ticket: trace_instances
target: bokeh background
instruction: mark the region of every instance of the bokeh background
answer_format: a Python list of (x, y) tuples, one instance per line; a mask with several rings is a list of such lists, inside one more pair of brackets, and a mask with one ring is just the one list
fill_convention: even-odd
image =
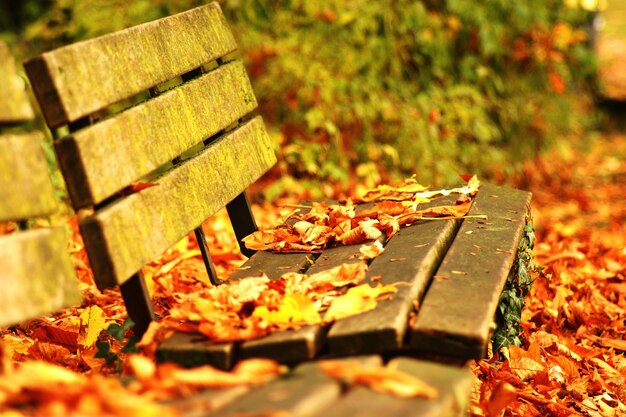
[[(553, 147), (565, 150), (575, 142), (587, 141), (601, 119), (593, 104), (597, 94), (594, 21), (604, 2), (585, 0), (416, 0), (377, 1), (361, 0), (223, 0), (219, 1), (234, 31), (260, 103), (260, 109), (276, 143), (279, 162), (266, 181), (261, 194), (269, 200), (294, 190), (318, 197), (360, 184), (368, 186), (413, 174), (423, 183), (444, 184), (456, 181), (458, 173), (471, 172), (498, 182), (519, 180), (524, 162)], [(0, 38), (8, 43), (18, 62), (53, 48), (166, 16), (206, 3), (200, 0), (9, 0), (0, 2)]]

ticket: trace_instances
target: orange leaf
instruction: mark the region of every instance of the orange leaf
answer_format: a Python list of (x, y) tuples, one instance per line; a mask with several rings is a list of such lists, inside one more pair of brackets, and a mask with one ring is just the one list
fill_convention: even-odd
[(373, 239), (378, 239), (382, 234), (380, 230), (374, 226), (380, 223), (376, 220), (364, 220), (366, 221), (361, 221), (357, 227), (349, 231), (338, 237), (338, 240), (342, 242), (343, 244), (348, 245), (360, 243)]

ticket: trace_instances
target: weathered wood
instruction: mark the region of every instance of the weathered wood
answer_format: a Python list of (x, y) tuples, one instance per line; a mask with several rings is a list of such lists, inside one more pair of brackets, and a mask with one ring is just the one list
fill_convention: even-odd
[(106, 288), (124, 282), (144, 265), (175, 243), (240, 193), (275, 163), (275, 156), (261, 118), (257, 117), (235, 131), (216, 140), (197, 156), (184, 162), (157, 180), (158, 186), (149, 188), (120, 200), (104, 208), (81, 223), (81, 229), (98, 288)]
[(212, 3), (185, 12), (86, 41), (80, 42), (45, 53), (27, 62), (25, 67), (49, 127), (55, 128), (76, 120), (194, 69), (236, 50), (236, 44), (217, 3)]
[(260, 276), (265, 273), (270, 279), (274, 280), (278, 279), (281, 275), (290, 272), (301, 272), (307, 269), (314, 260), (314, 255), (306, 253), (289, 253), (283, 254), (264, 251), (258, 251), (250, 258), (236, 271), (230, 276), (229, 280), (238, 280), (247, 277)]
[(303, 417), (314, 416), (330, 406), (339, 398), (341, 389), (339, 384), (326, 376), (315, 363), (300, 365), (289, 375), (264, 386), (256, 388), (239, 400), (225, 407), (212, 416), (217, 417), (222, 417), (247, 414), (258, 415), (265, 412), (282, 411), (293, 417)]
[(219, 132), (246, 115), (256, 107), (256, 101), (243, 65), (239, 62), (234, 62), (222, 66), (211, 72), (160, 95), (148, 101), (61, 139), (55, 143), (60, 167), (64, 175), (74, 207), (79, 208), (97, 204), (113, 194), (179, 156), (186, 150)]
[(41, 134), (23, 134), (19, 135), (0, 135), (0, 202), (0, 221), (9, 221), (50, 214), (57, 208), (57, 202), (54, 195), (54, 190), (51, 182), (47, 164), (41, 145)]
[(410, 345), (417, 350), (467, 358), (478, 358), (484, 354), (501, 292), (516, 255), (518, 245), (529, 209), (531, 194), (524, 191), (484, 184), (476, 196), (469, 214), (488, 215), (488, 220), (465, 219), (457, 235), (436, 274), (441, 278), (436, 278), (429, 288), (412, 327)]
[(438, 397), (434, 399), (414, 398), (400, 398), (376, 392), (364, 387), (354, 387), (336, 403), (318, 415), (326, 417), (370, 417), (388, 416), (443, 417), (462, 416), (466, 415), (473, 378), (472, 374), (468, 368), (459, 368), (428, 362), (402, 358), (391, 361), (388, 365), (419, 378), (439, 391)]
[(25, 84), (23, 80), (18, 76), (14, 59), (10, 53), (6, 44), (0, 41), (0, 83), (2, 83), (2, 88), (0, 88), (0, 124), (9, 124), (25, 122), (34, 119), (34, 114), (26, 93)]
[(74, 276), (73, 266), (66, 248), (66, 234), (64, 228), (50, 228), (33, 230), (0, 236), (0, 284), (3, 288), (0, 292), (0, 326), (10, 325), (80, 303), (81, 298)]
[[(400, 230), (385, 247), (385, 251), (371, 262), (366, 278), (368, 283), (385, 285), (401, 283), (397, 287), (397, 293), (391, 295), (390, 299), (379, 303), (374, 310), (340, 320), (334, 323), (327, 337), (330, 355), (364, 354), (397, 350), (402, 347), (408, 323), (409, 315), (414, 310), (414, 304), (420, 300), (433, 274), (450, 244), (458, 227), (459, 221), (432, 221), (418, 223)], [(380, 278), (376, 283), (371, 279), (376, 277)]]
[[(315, 358), (324, 343), (328, 328), (319, 325), (303, 326), (297, 330), (291, 330), (273, 333), (265, 337), (245, 342), (241, 344), (240, 350), (242, 357), (267, 357), (283, 363), (296, 363)], [(305, 272), (309, 275), (327, 270), (345, 263), (363, 262), (359, 259), (361, 254), (359, 250), (360, 245), (351, 245), (349, 246), (339, 246), (325, 250), (317, 259), (315, 263)]]
[(163, 362), (171, 361), (187, 367), (191, 367), (208, 364), (218, 368), (226, 370), (231, 368), (234, 362), (234, 349), (237, 347), (232, 343), (221, 343), (217, 344), (209, 342), (206, 337), (200, 334), (193, 334), (177, 332), (161, 344), (157, 351), (157, 357), (158, 361)]
[(164, 402), (164, 405), (175, 409), (177, 413), (183, 417), (207, 417), (208, 413), (213, 412), (237, 400), (250, 391), (251, 387), (243, 386), (230, 388), (213, 390), (206, 390), (194, 395)]

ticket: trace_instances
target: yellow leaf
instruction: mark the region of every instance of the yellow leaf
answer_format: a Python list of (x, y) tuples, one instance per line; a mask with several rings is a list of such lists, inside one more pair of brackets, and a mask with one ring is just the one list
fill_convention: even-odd
[(397, 292), (397, 288), (391, 285), (383, 286), (379, 284), (375, 287), (371, 287), (367, 284), (363, 284), (358, 286), (351, 288), (343, 295), (334, 299), (328, 309), (323, 319), (327, 323), (344, 318), (372, 310), (377, 306), (377, 297), (384, 294)]
[(34, 340), (24, 337), (20, 337), (14, 336), (10, 334), (6, 334), (2, 336), (2, 345), (8, 357), (12, 359), (15, 354), (27, 354), (31, 346), (35, 343)]
[(284, 297), (281, 301), (277, 310), (270, 310), (265, 306), (260, 306), (255, 309), (253, 313), (253, 317), (257, 317), (269, 323), (281, 326), (288, 325), (317, 324), (321, 322), (321, 318), (313, 302), (306, 296), (302, 294), (292, 294)]
[(87, 348), (92, 347), (95, 343), (101, 331), (107, 328), (109, 324), (106, 320), (106, 318), (102, 309), (96, 305), (93, 305), (86, 308), (80, 315), (81, 323), (84, 328), (84, 332), (81, 332), (79, 339), (79, 344)]

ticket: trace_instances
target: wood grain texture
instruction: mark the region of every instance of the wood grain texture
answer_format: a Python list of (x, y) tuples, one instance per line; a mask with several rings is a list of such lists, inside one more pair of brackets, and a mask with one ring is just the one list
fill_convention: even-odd
[(160, 95), (146, 102), (59, 140), (55, 143), (60, 167), (64, 175), (74, 207), (80, 208), (96, 204), (178, 156), (186, 150), (224, 129), (253, 110), (257, 104), (244, 67), (240, 62), (234, 62), (222, 66), (211, 72)]
[(227, 370), (233, 366), (235, 358), (235, 344), (231, 343), (212, 343), (204, 336), (200, 334), (193, 334), (176, 332), (159, 346), (157, 353), (157, 360), (161, 362), (174, 362), (186, 367), (191, 367), (209, 364), (220, 369)]
[(269, 169), (276, 161), (270, 141), (260, 117), (256, 117), (231, 133), (216, 140), (195, 157), (184, 162), (158, 179), (158, 186), (149, 188), (117, 201), (81, 222), (81, 229), (98, 288), (105, 288), (122, 283), (142, 267), (179, 240), (240, 193)]
[(80, 303), (81, 298), (66, 244), (67, 235), (64, 228), (50, 228), (33, 230), (0, 236), (0, 284), (3, 288), (0, 292), (0, 326), (8, 326), (67, 307)]
[(272, 280), (276, 280), (282, 275), (289, 272), (300, 272), (307, 269), (308, 265), (314, 258), (312, 254), (302, 253), (274, 253), (267, 251), (257, 251), (254, 255), (247, 260), (242, 266), (229, 277), (229, 281), (242, 279), (246, 277), (253, 277), (265, 274)]
[(76, 120), (196, 68), (236, 50), (236, 44), (217, 3), (212, 3), (185, 12), (86, 41), (80, 42), (45, 53), (27, 62), (25, 67), (49, 127), (55, 128)]
[(0, 124), (11, 124), (24, 122), (34, 119), (34, 114), (26, 93), (26, 89), (24, 81), (18, 76), (14, 58), (10, 53), (5, 43), (0, 42), (0, 83), (2, 83), (2, 88), (0, 88)]
[(289, 375), (264, 386), (258, 387), (242, 398), (218, 411), (212, 417), (222, 417), (240, 415), (270, 415), (269, 413), (282, 411), (287, 415), (295, 417), (307, 417), (316, 415), (332, 405), (340, 396), (341, 388), (339, 384), (326, 376), (315, 363), (300, 365)]
[(48, 165), (41, 146), (42, 137), (38, 134), (24, 134), (16, 135), (0, 135), (0, 202), (0, 221), (8, 221), (24, 219), (31, 217), (49, 214), (56, 210), (57, 204), (48, 169)]
[(459, 368), (428, 362), (404, 358), (392, 360), (388, 365), (418, 378), (440, 391), (436, 399), (412, 398), (399, 398), (386, 394), (379, 393), (363, 387), (352, 387), (339, 401), (317, 416), (330, 417), (377, 417), (381, 416), (424, 417), (443, 417), (462, 416), (466, 415), (473, 379), (471, 372), (467, 367)]
[(422, 351), (469, 358), (480, 358), (484, 353), (501, 292), (509, 272), (514, 262), (519, 242), (529, 209), (531, 194), (524, 191), (484, 184), (476, 196), (469, 214), (482, 214), (488, 216), (488, 220), (465, 219), (457, 235), (436, 274), (439, 278), (433, 281), (425, 297), (411, 331), (410, 347)]
[[(383, 253), (374, 259), (367, 272), (367, 281), (373, 285), (380, 284), (384, 285), (397, 284), (397, 293), (391, 295), (391, 299), (380, 302), (374, 310), (340, 320), (334, 323), (327, 337), (330, 355), (342, 355), (376, 353), (401, 349), (408, 324), (409, 314), (414, 310), (414, 303), (420, 300), (433, 274), (451, 242), (458, 227), (458, 221), (431, 221), (418, 223), (400, 230), (387, 244)], [(381, 278), (376, 283), (371, 279), (376, 277)]]

